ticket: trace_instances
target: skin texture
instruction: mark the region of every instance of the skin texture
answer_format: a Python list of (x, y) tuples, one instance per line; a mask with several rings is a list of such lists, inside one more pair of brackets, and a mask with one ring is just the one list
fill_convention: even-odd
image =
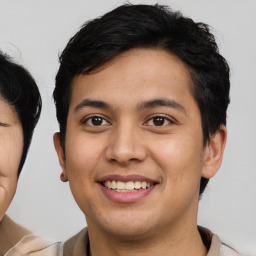
[(18, 179), (17, 172), (19, 165), (23, 147), (23, 138), (22, 127), (18, 117), (15, 111), (12, 106), (3, 100), (0, 99), (0, 219), (1, 221), (12, 200), (14, 196), (16, 190), (17, 184)]
[[(220, 166), (226, 139), (226, 130), (223, 125), (204, 148), (200, 112), (197, 104), (190, 92), (190, 78), (187, 68), (179, 58), (163, 50), (155, 49), (134, 49), (124, 53), (89, 75), (78, 75), (73, 79), (71, 100), (68, 114), (65, 147), (65, 158), (60, 142), (58, 133), (54, 137), (55, 146), (62, 169), (61, 177), (63, 181), (69, 181), (72, 192), (76, 201), (86, 217), (90, 239), (92, 255), (127, 255), (203, 255), (207, 255), (196, 226), (200, 177), (212, 178)], [(154, 180), (158, 183), (149, 194), (136, 202), (122, 203), (111, 200), (103, 193), (98, 181), (106, 175), (117, 175), (140, 175)], [(109, 105), (109, 109), (96, 106), (84, 106), (84, 99), (101, 101)], [(157, 104), (153, 106), (145, 106), (144, 102), (151, 102), (157, 99), (173, 102), (169, 107)], [(91, 116), (103, 117), (101, 125), (93, 125)], [(160, 125), (155, 125), (156, 116), (165, 117)]]

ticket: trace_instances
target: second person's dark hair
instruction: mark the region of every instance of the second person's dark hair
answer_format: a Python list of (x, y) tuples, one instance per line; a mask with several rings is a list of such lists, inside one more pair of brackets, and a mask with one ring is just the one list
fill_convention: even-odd
[(0, 97), (9, 104), (13, 106), (18, 116), (22, 126), (23, 134), (23, 150), (20, 162), (18, 171), (18, 175), (19, 175), (24, 164), (31, 141), (34, 129), (37, 123), (40, 116), (41, 110), (42, 105), (41, 98), (38, 88), (34, 80), (28, 71), (23, 67), (19, 65), (12, 62), (9, 56), (0, 52)]

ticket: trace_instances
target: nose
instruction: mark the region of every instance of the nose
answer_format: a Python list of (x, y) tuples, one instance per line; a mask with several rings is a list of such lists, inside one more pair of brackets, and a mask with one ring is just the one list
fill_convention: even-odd
[(123, 126), (115, 129), (112, 133), (109, 144), (106, 150), (106, 156), (107, 160), (112, 162), (116, 162), (123, 165), (128, 164), (132, 162), (140, 162), (146, 159), (147, 154), (146, 149), (143, 143), (143, 137), (141, 132), (130, 124), (128, 128)]

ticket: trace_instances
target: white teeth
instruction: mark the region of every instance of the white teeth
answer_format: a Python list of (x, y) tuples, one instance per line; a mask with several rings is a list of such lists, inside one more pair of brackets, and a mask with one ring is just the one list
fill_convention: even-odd
[(141, 182), (137, 181), (135, 181), (135, 186), (134, 184), (135, 189), (140, 189), (141, 187)]
[[(125, 189), (125, 187), (126, 187), (124, 182), (118, 181), (117, 180), (116, 189)], [(115, 189), (113, 186), (112, 189)]]
[(106, 184), (107, 187), (110, 188), (111, 188), (112, 182), (111, 181), (107, 181)]
[(125, 189), (128, 190), (133, 190), (134, 188), (134, 182), (132, 181), (128, 181), (130, 182), (126, 182), (125, 185)]
[(112, 181), (111, 184), (111, 188), (113, 189), (117, 187), (117, 182), (116, 181)]
[(143, 189), (146, 189), (147, 185), (147, 182), (143, 181), (141, 185)]
[(126, 182), (118, 181), (106, 181), (102, 184), (107, 188), (119, 191), (120, 190), (128, 192), (131, 191), (136, 191), (136, 190), (149, 188), (154, 185), (152, 184), (154, 183), (150, 183), (145, 181), (134, 181), (136, 182), (130, 181)]

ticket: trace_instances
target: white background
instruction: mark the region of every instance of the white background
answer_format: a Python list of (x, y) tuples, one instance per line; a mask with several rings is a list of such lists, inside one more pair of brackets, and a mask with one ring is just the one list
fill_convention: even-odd
[[(26, 66), (35, 78), (40, 88), (43, 100), (43, 110), (23, 172), (20, 178), (17, 193), (8, 212), (10, 216), (36, 233), (55, 240), (63, 240), (77, 232), (86, 225), (84, 217), (74, 201), (67, 183), (62, 183), (59, 179), (60, 169), (52, 142), (52, 136), (58, 129), (52, 97), (55, 75), (58, 68), (58, 54), (62, 51), (68, 40), (84, 22), (103, 14), (125, 2), (116, 0), (22, 0), (0, 0), (0, 49), (9, 53), (15, 61)], [(223, 240), (244, 252), (252, 255), (256, 255), (256, 121), (256, 1), (242, 0), (169, 0), (159, 2), (166, 4), (192, 18), (196, 21), (201, 21), (209, 24), (213, 27), (221, 52), (228, 61), (231, 68), (231, 102), (228, 112), (228, 140), (223, 163), (216, 177), (212, 179), (200, 203), (198, 224), (208, 227), (220, 236)], [(134, 3), (156, 3), (156, 1), (130, 1)]]

